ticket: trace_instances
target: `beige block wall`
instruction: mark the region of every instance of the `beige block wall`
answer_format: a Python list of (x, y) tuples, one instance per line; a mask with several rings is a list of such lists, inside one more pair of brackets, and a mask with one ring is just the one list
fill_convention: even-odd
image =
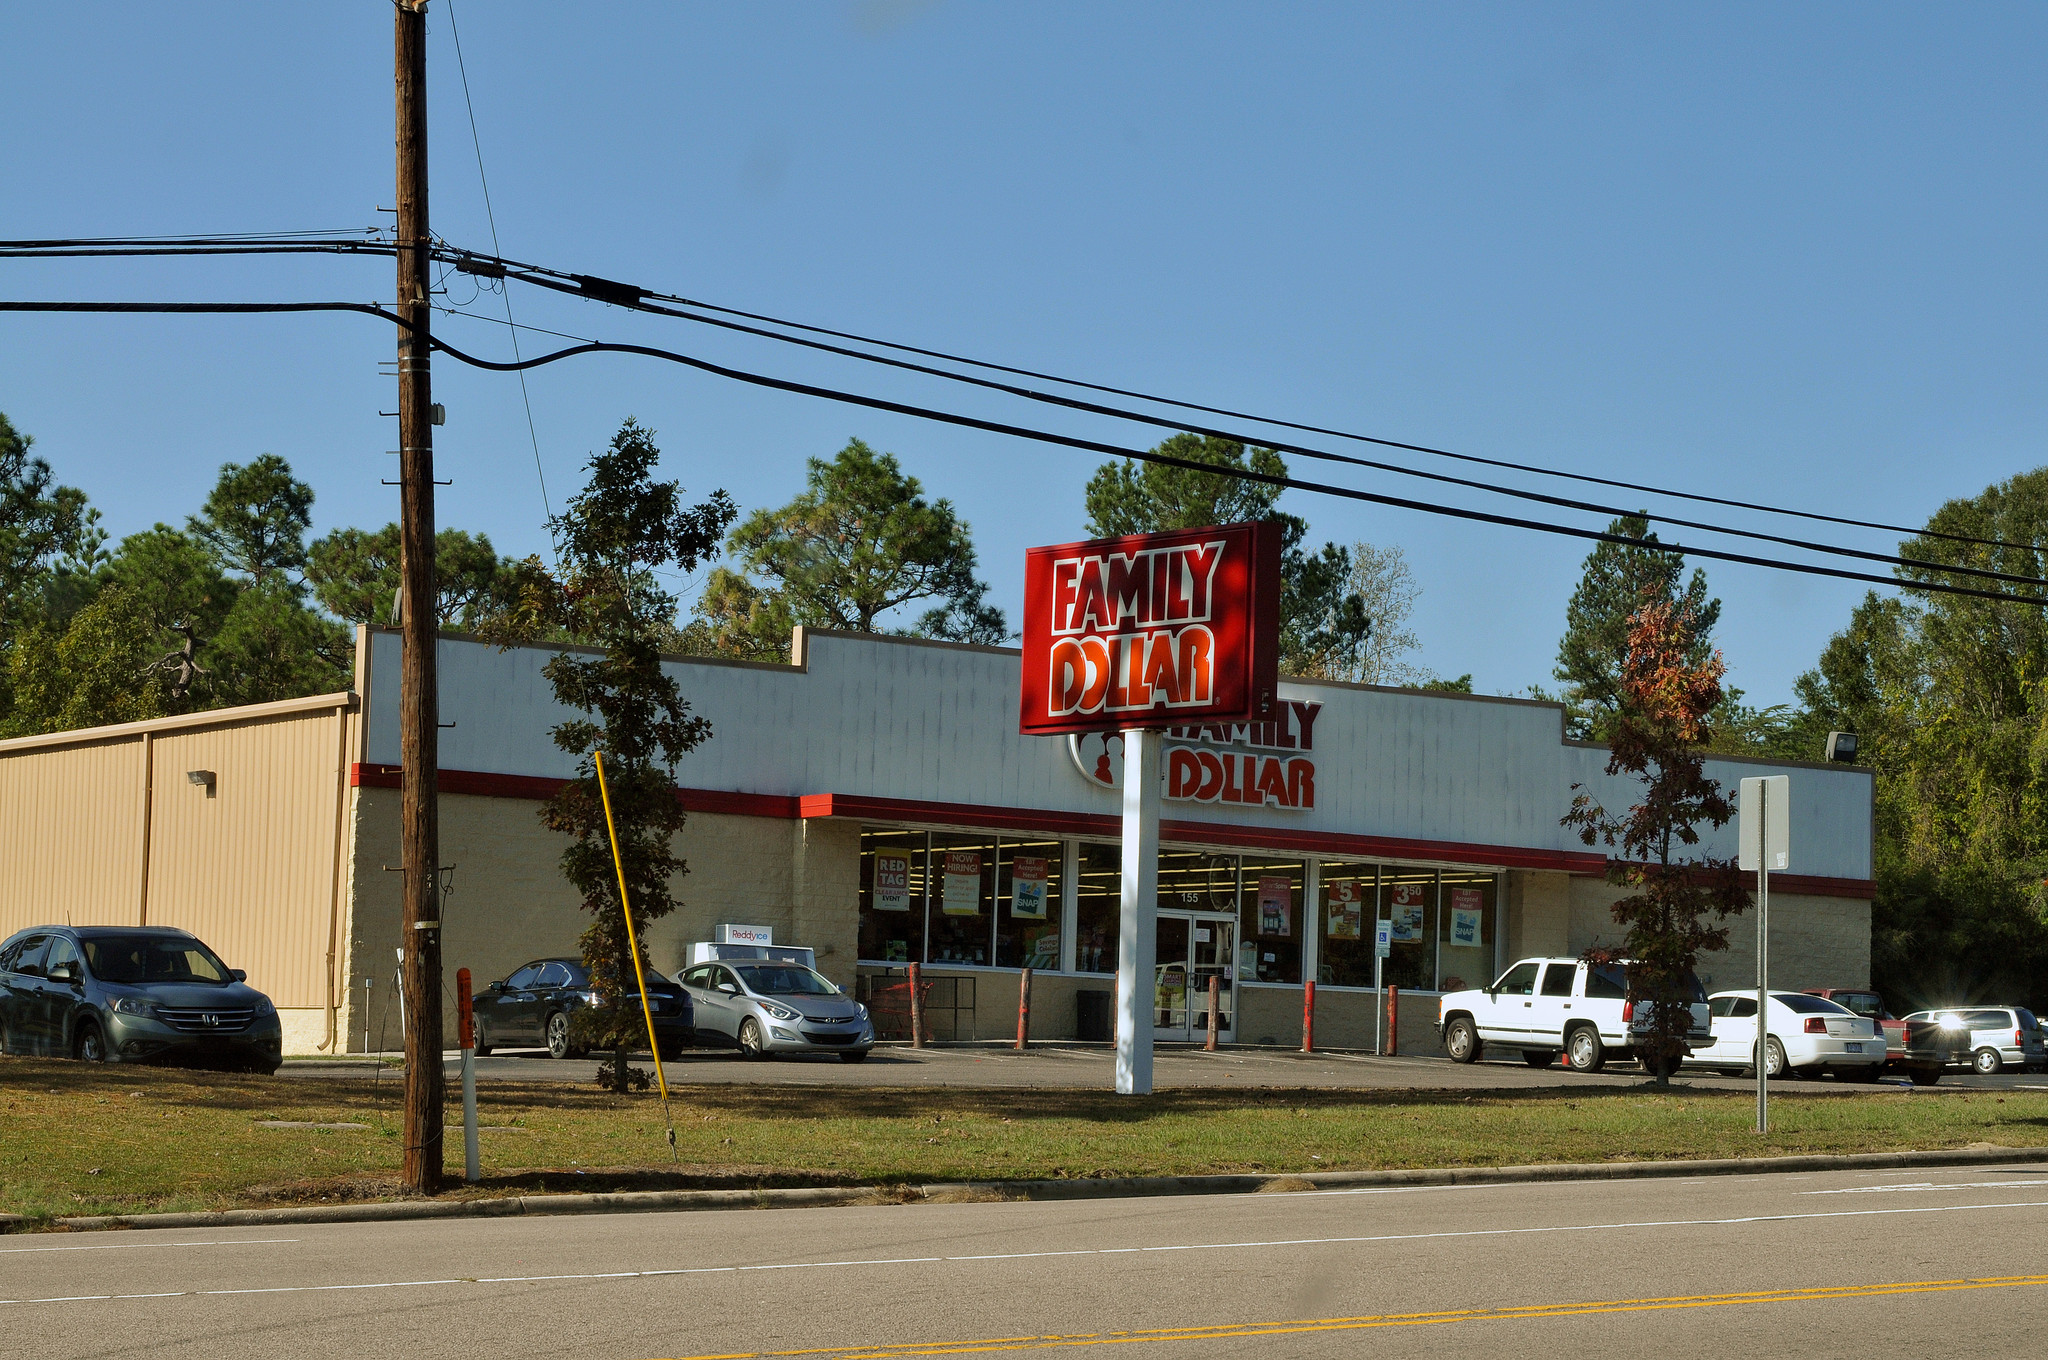
[[(1772, 892), (1770, 924), (1771, 985), (1792, 991), (1818, 987), (1863, 987), (1869, 985), (1871, 912), (1869, 900)], [(1618, 943), (1624, 933), (1611, 916), (1611, 905), (1627, 891), (1596, 877), (1571, 879), (1570, 937), (1568, 953), (1575, 955), (1602, 943)], [(1730, 948), (1703, 956), (1697, 971), (1710, 991), (1754, 986), (1756, 917), (1753, 909), (1729, 920)]]
[[(852, 983), (857, 934), (858, 825), (821, 820), (801, 821), (694, 812), (675, 843), (689, 871), (674, 882), (678, 910), (648, 927), (646, 946), (651, 963), (666, 974), (683, 967), (689, 943), (709, 939), (714, 925), (727, 922), (769, 926), (778, 940), (814, 947), (821, 971), (843, 985)], [(558, 867), (565, 838), (538, 825), (540, 804), (532, 800), (444, 794), (440, 801), (442, 863), (456, 866), (444, 915), (443, 962), (449, 1001), (443, 1024), (453, 1034), (454, 971), (467, 966), (478, 990), (533, 958), (576, 954), (587, 919)], [(392, 991), (401, 910), (398, 875), (381, 867), (399, 862), (399, 791), (364, 787), (355, 791), (346, 1023), (350, 1051), (362, 1051), (367, 1014), (370, 1047), (396, 1048), (402, 1039)], [(364, 977), (375, 978), (365, 1011)]]
[(1511, 869), (1507, 875), (1507, 962), (1526, 957), (1571, 953), (1571, 876), (1565, 873)]

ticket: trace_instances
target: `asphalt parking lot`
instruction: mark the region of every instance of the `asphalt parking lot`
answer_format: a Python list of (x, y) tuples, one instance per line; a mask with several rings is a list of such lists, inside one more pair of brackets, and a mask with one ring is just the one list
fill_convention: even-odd
[[(791, 1085), (1028, 1088), (1107, 1088), (1113, 1085), (1113, 1050), (1105, 1044), (1041, 1043), (1022, 1053), (997, 1045), (878, 1046), (866, 1062), (852, 1065), (831, 1056), (748, 1060), (733, 1052), (705, 1051), (664, 1063), (664, 1075), (671, 1084), (768, 1083)], [(1308, 1054), (1273, 1048), (1234, 1047), (1208, 1052), (1196, 1046), (1160, 1046), (1155, 1051), (1154, 1088), (1507, 1089), (1640, 1085), (1648, 1079), (1634, 1064), (1618, 1063), (1597, 1074), (1576, 1073), (1561, 1066), (1533, 1069), (1514, 1056), (1464, 1066), (1433, 1056), (1382, 1056), (1337, 1052)], [(475, 1060), (479, 1080), (593, 1082), (598, 1059), (552, 1060), (537, 1050), (496, 1054)], [(1958, 1069), (1921, 1093), (1976, 1089), (2048, 1089), (2048, 1075), (2009, 1071), (1989, 1077)], [(376, 1076), (381, 1069), (367, 1060), (298, 1060), (285, 1063), (281, 1076)], [(1753, 1078), (1727, 1078), (1705, 1069), (1686, 1069), (1674, 1080), (1701, 1089), (1754, 1089)], [(1773, 1089), (1792, 1091), (1865, 1091), (1871, 1087), (1827, 1079), (1809, 1081), (1787, 1078), (1773, 1081)], [(459, 1054), (447, 1054), (450, 1078), (459, 1073)], [(1886, 1077), (1885, 1086), (1913, 1089), (1903, 1077)]]

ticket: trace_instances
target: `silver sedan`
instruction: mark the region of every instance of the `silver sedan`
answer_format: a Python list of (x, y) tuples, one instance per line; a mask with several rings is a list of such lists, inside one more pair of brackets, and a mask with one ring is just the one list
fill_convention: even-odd
[(691, 997), (698, 1042), (709, 1045), (736, 1047), (751, 1059), (777, 1053), (834, 1053), (848, 1063), (866, 1059), (875, 1036), (867, 1011), (819, 973), (798, 963), (735, 961), (695, 965), (675, 975)]

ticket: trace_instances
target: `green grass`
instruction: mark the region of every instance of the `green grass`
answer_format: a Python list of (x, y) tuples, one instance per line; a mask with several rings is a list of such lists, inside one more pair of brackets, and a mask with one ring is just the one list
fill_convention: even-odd
[[(1777, 1097), (1770, 1137), (1754, 1135), (1752, 1098), (1745, 1093), (1621, 1088), (1515, 1092), (1181, 1091), (1131, 1099), (1093, 1091), (708, 1086), (672, 1088), (682, 1168), (668, 1166), (658, 1100), (553, 1083), (487, 1083), (480, 1094), (484, 1180), (451, 1196), (655, 1188), (832, 1185), (898, 1186), (930, 1182), (1490, 1165), (1947, 1148), (1983, 1143), (2017, 1147), (2048, 1146), (2048, 1093), (1862, 1091)], [(394, 1198), (401, 1140), (398, 1078), (270, 1078), (0, 1058), (0, 1212), (43, 1217)], [(459, 1105), (451, 1104), (446, 1164), (460, 1171)], [(365, 1129), (272, 1129), (260, 1120), (367, 1124)]]

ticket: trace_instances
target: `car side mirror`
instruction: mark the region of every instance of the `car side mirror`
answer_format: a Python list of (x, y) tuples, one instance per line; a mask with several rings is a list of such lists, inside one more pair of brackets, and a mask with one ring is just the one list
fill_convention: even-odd
[(488, 992), (497, 992), (503, 990), (505, 986), (505, 980), (501, 979), (490, 982), (485, 990)]
[(237, 982), (246, 982), (247, 976), (246, 970), (242, 969), (231, 969), (231, 975), (232, 979)]
[(47, 975), (52, 982), (75, 983), (80, 981), (76, 965), (68, 962), (53, 965)]

